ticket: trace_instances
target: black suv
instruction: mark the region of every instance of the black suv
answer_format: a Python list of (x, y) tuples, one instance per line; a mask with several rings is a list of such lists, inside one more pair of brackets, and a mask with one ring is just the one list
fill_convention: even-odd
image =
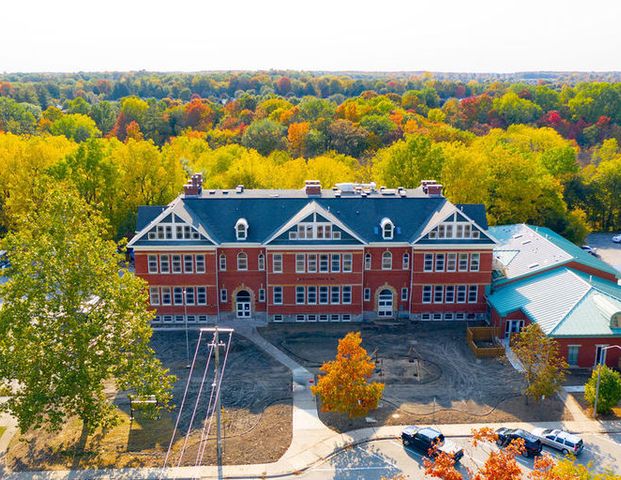
[(443, 452), (449, 455), (457, 462), (462, 458), (464, 454), (462, 449), (457, 445), (449, 440), (445, 440), (444, 434), (432, 428), (422, 428), (414, 426), (409, 426), (403, 430), (401, 436), (404, 446), (413, 448), (427, 456), (435, 457), (441, 452)]
[(521, 429), (513, 429), (505, 427), (500, 427), (496, 432), (498, 436), (497, 443), (499, 447), (507, 447), (514, 439), (523, 439), (525, 448), (524, 456), (536, 456), (541, 454), (543, 446), (541, 441), (534, 435)]

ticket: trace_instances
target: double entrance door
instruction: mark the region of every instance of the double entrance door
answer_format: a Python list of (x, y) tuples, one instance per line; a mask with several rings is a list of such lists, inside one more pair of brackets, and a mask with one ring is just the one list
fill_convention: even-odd
[(382, 318), (389, 318), (393, 316), (393, 294), (389, 289), (385, 289), (380, 292), (378, 299), (378, 316)]
[(236, 317), (241, 319), (250, 318), (251, 314), (251, 297), (249, 292), (245, 290), (240, 290), (236, 295)]

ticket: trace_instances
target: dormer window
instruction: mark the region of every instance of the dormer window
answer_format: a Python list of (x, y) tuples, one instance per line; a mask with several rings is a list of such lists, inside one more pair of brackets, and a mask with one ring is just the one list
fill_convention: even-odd
[(394, 235), (394, 225), (391, 220), (387, 218), (383, 218), (380, 224), (381, 226), (383, 239), (393, 239)]
[(239, 240), (247, 240), (248, 223), (245, 218), (240, 218), (236, 223), (235, 225), (236, 239)]

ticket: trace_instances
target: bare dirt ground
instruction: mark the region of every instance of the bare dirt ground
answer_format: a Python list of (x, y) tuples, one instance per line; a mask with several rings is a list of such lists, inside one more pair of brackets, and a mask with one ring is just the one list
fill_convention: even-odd
[(465, 323), (446, 324), (422, 323), (404, 327), (337, 325), (309, 325), (303, 326), (271, 325), (260, 332), (266, 338), (318, 375), (320, 363), (334, 358), (338, 340), (351, 330), (361, 330), (364, 348), (379, 362), (373, 379), (386, 384), (381, 407), (370, 414), (370, 418), (349, 419), (337, 414), (321, 413), (321, 419), (331, 428), (342, 431), (368, 426), (419, 423), (456, 423), (522, 421), (547, 421), (572, 418), (558, 398), (548, 399), (540, 403), (527, 403), (521, 393), (524, 384), (521, 375), (509, 365), (497, 359), (475, 359), (465, 341)]
[[(6, 465), (13, 470), (124, 467), (150, 466), (161, 467), (169, 444), (187, 380), (185, 332), (155, 332), (153, 338), (153, 345), (159, 358), (178, 377), (174, 391), (174, 412), (164, 412), (158, 420), (151, 420), (139, 413), (133, 421), (129, 421), (129, 404), (126, 396), (111, 392), (119, 409), (120, 423), (107, 432), (98, 432), (86, 438), (81, 437), (82, 427), (79, 420), (73, 419), (58, 433), (30, 432), (14, 437), (6, 457)], [(224, 464), (262, 463), (275, 461), (282, 456), (290, 444), (292, 435), (291, 372), (239, 335), (234, 335), (222, 386)], [(197, 397), (203, 370), (196, 367), (192, 376), (188, 398), (176, 437), (169, 465), (176, 465), (179, 452), (190, 423), (191, 413)], [(190, 435), (183, 465), (194, 465), (208, 400), (204, 391)], [(203, 464), (215, 464), (215, 439), (213, 434), (208, 440)], [(198, 334), (191, 334), (190, 350), (193, 355)], [(199, 352), (199, 358), (206, 359), (206, 347)], [(206, 385), (210, 385), (209, 376)]]

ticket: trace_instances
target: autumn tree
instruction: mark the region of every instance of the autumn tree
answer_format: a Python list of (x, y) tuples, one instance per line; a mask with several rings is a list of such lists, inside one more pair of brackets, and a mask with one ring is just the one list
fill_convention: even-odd
[(20, 220), (16, 229), (8, 234), (3, 243), (11, 262), (10, 280), (0, 288), (0, 295), (4, 301), (0, 314), (0, 383), (16, 382), (17, 393), (0, 407), (17, 418), (21, 431), (33, 428), (58, 429), (72, 416), (80, 417), (87, 431), (113, 424), (116, 418), (115, 409), (105, 391), (107, 383), (114, 382), (117, 388), (141, 395), (154, 395), (161, 407), (169, 407), (173, 378), (162, 366), (149, 344), (152, 331), (150, 324), (153, 313), (149, 310), (146, 283), (120, 265), (122, 256), (117, 253), (117, 244), (103, 239), (107, 227), (97, 213), (68, 186), (59, 185), (47, 192), (38, 205)]
[(549, 397), (560, 390), (565, 377), (568, 364), (561, 354), (558, 342), (544, 333), (538, 324), (532, 323), (518, 333), (512, 346), (512, 350), (522, 365), (524, 378), (526, 382), (525, 394), (527, 398), (539, 399), (545, 397)]
[(617, 406), (621, 400), (621, 375), (617, 372), (604, 365), (598, 365), (593, 371), (591, 376), (585, 385), (585, 398), (593, 408), (595, 400), (597, 384), (597, 379), (599, 374), (600, 380), (597, 413), (602, 414), (609, 413), (613, 407)]
[(365, 415), (372, 410), (376, 409), (384, 389), (384, 384), (369, 381), (375, 368), (375, 364), (361, 345), (362, 339), (359, 332), (350, 332), (338, 342), (336, 360), (325, 362), (320, 369), (325, 374), (318, 377), (317, 385), (311, 387), (312, 393), (320, 398), (322, 411), (344, 413), (351, 418)]

